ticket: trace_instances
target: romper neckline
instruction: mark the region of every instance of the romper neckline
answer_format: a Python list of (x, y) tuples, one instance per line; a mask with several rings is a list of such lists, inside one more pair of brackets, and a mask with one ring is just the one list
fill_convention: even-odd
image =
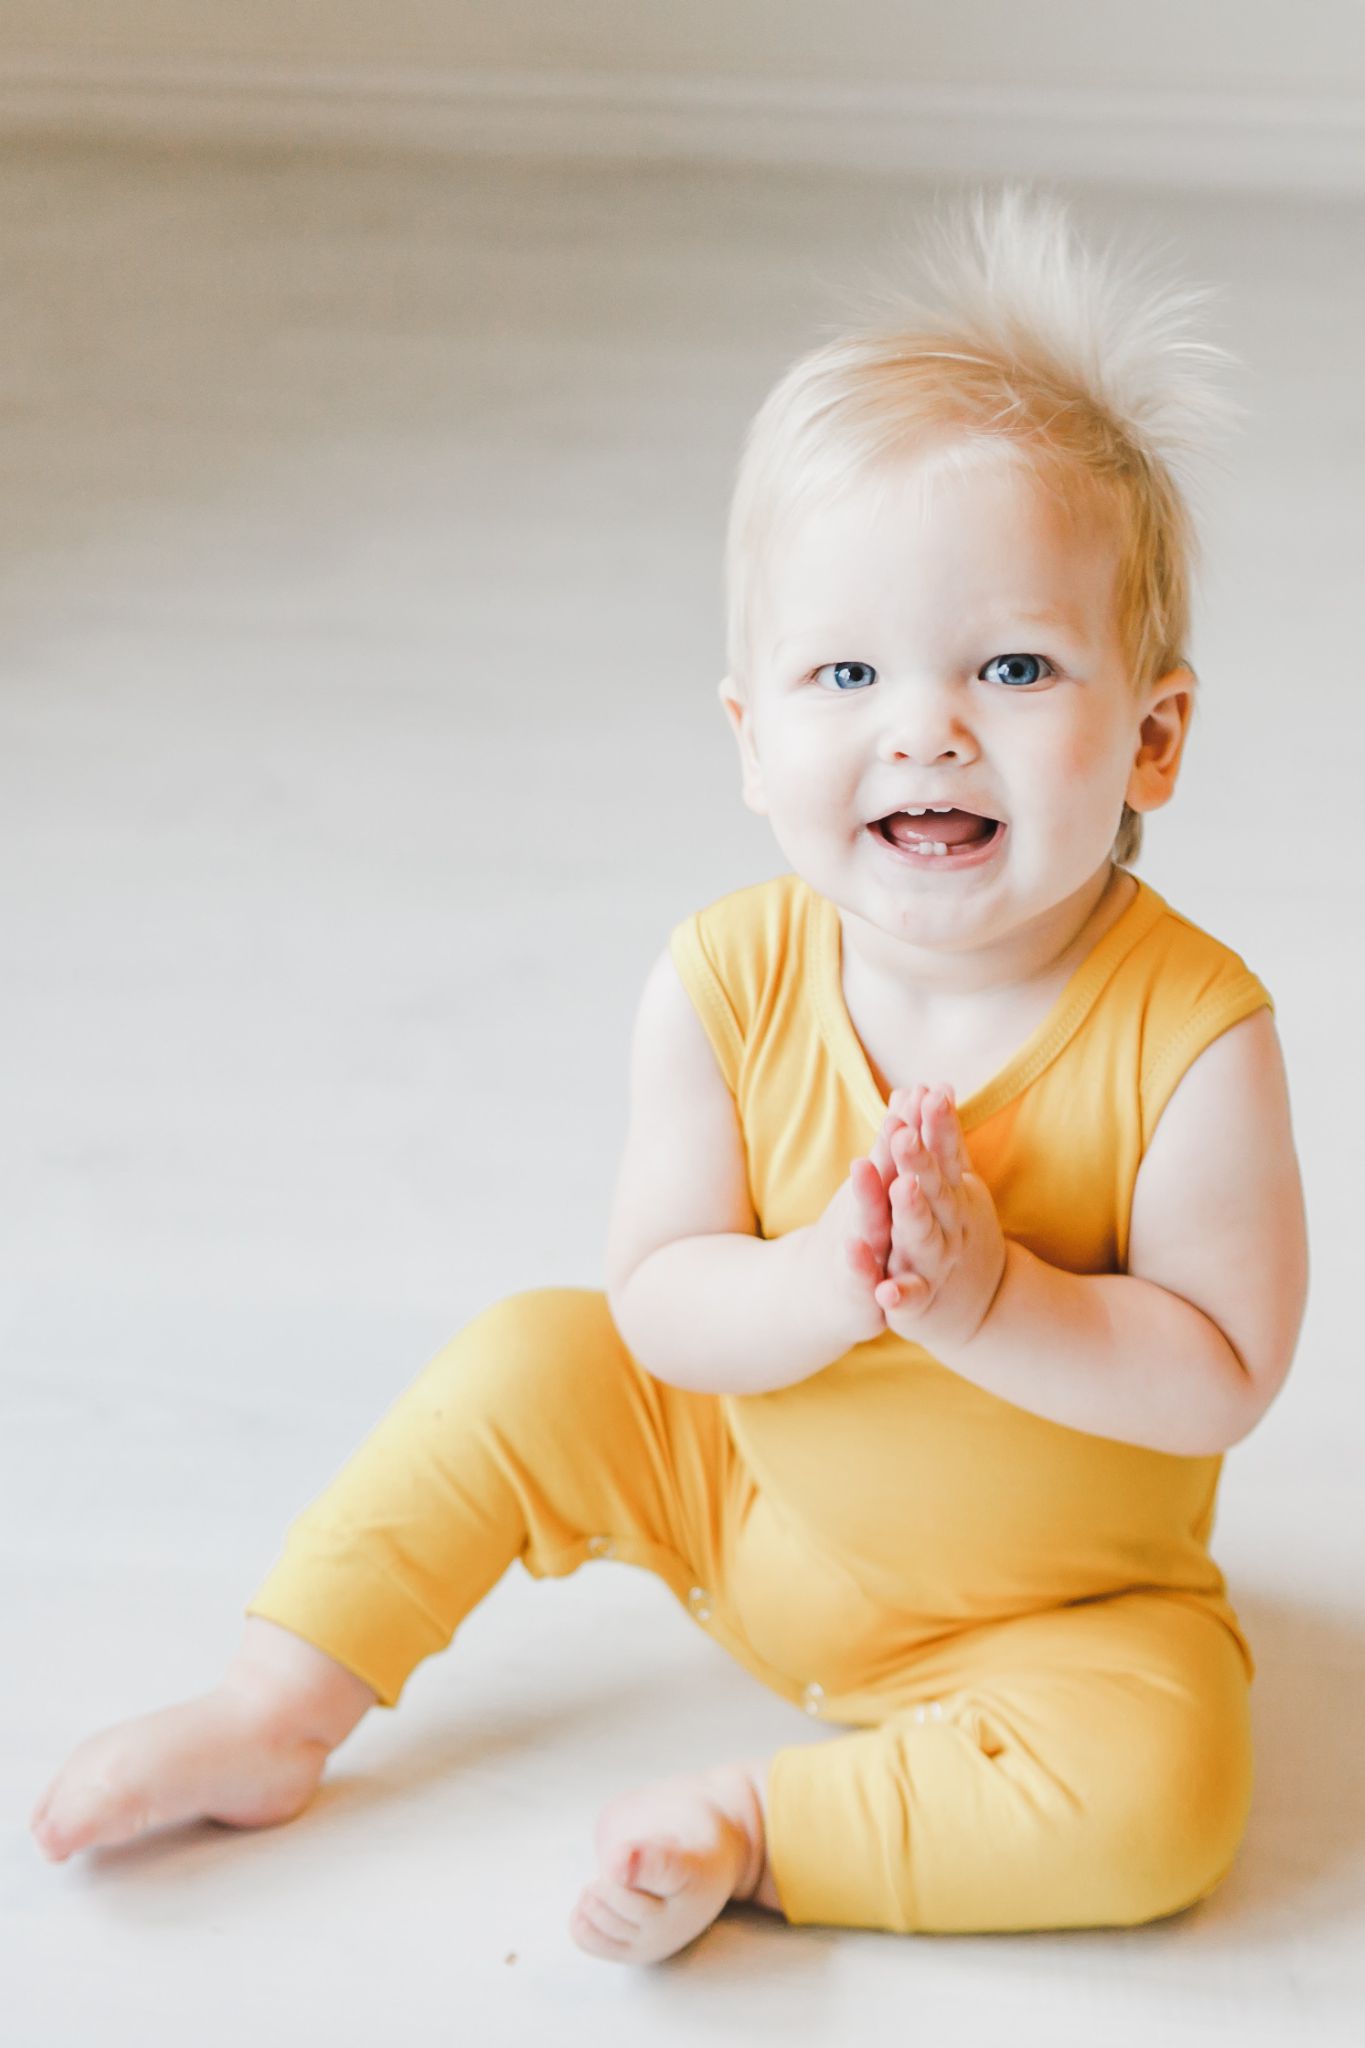
[[(964, 1132), (980, 1125), (1020, 1095), (1074, 1038), (1115, 968), (1168, 909), (1162, 896), (1136, 875), (1138, 887), (1129, 904), (1073, 971), (1048, 1013), (991, 1079), (956, 1106)], [(842, 933), (836, 905), (802, 882), (806, 976), (819, 1026), (836, 1068), (872, 1127), (879, 1130), (889, 1111), (889, 1099), (882, 1095), (852, 1022), (842, 990)]]

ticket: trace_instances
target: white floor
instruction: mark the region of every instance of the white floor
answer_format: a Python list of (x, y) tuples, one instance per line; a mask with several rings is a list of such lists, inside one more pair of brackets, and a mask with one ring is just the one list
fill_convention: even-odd
[(27, 1838), (27, 1811), (66, 1751), (96, 1727), (211, 1685), (284, 1530), (443, 1339), (496, 1296), (546, 1282), (599, 1286), (634, 1001), (647, 963), (686, 911), (787, 866), (763, 822), (745, 811), (721, 710), (720, 550), (726, 492), (742, 426), (778, 369), (834, 325), (930, 192), (847, 176), (462, 162), (431, 155), (71, 147), (26, 141), (4, 148), (2, 938), (3, 1526), (7, 1669), (0, 1768), (0, 1939), (9, 2043), (557, 2042), (814, 2041), (1346, 2041), (1364, 1996), (1365, 1846), (1359, 1273), (1362, 681), (1362, 207), (1346, 203), (1080, 190), (1083, 222), (1166, 232), (1190, 273), (1228, 287), (1217, 333), (1245, 356), (1252, 423), (1206, 494), (1207, 569), (1195, 652), (1206, 692), (1178, 802), (1152, 825), (1139, 872), (1248, 959), (1276, 994), (1313, 1224), (1314, 1291), (1295, 1375), (1259, 1431), (1228, 1458), (1215, 1548), (1258, 1652), (1256, 1803), (1242, 1857), (1221, 1890), (1189, 1914), (1129, 1932), (940, 1938), (794, 1928), (745, 1908), (660, 1970), (622, 1970), (584, 1957), (566, 1933), (600, 1804), (629, 1783), (821, 1734), (737, 1669), (651, 1578), (612, 1562), (545, 1585), (512, 1571), (392, 1713), (367, 1717), (299, 1822), (254, 1836), (205, 1825), (52, 1868)]

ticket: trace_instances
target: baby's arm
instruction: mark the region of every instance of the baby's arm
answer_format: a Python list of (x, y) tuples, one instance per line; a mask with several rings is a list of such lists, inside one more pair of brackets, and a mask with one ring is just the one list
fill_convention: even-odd
[(737, 1103), (667, 947), (646, 977), (637, 1013), (630, 1061), (630, 1113), (608, 1231), (606, 1262), (608, 1305), (624, 1341), (646, 1370), (665, 1382), (700, 1392), (759, 1393), (812, 1376), (862, 1340), (885, 1333), (885, 1320), (874, 1296), (891, 1236), (884, 1219), (885, 1189), (895, 1174), (883, 1132), (874, 1162), (857, 1162), (823, 1215), (812, 1224), (770, 1239), (763, 1236), (751, 1195), (747, 1151)]
[(750, 1394), (770, 1391), (811, 1377), (857, 1344), (883, 1334), (887, 1321), (875, 1298), (891, 1241), (885, 1191), (897, 1173), (890, 1151), (888, 1118), (869, 1157), (853, 1161), (847, 1178), (817, 1221), (769, 1240), (750, 1233), (716, 1232), (674, 1240), (653, 1251), (610, 1296), (613, 1317), (633, 1354), (657, 1379), (699, 1391)]
[(828, 1309), (805, 1283), (803, 1230), (770, 1239), (735, 1233), (717, 1233), (673, 1241), (652, 1252), (611, 1300), (613, 1318), (632, 1354), (649, 1373), (669, 1384), (702, 1392), (744, 1394), (765, 1392), (816, 1373), (849, 1348)]
[[(1283, 1064), (1270, 1011), (1262, 1008), (1224, 1032), (1192, 1063), (1166, 1107), (1140, 1168), (1132, 1212), (1127, 1273), (1083, 1275), (1053, 1266), (1014, 1240), (1004, 1240), (998, 1281), (988, 1301), (982, 1299), (984, 1264), (969, 1257), (974, 1230), (980, 1240), (982, 1183), (974, 1177), (952, 1102), (922, 1107), (919, 1089), (892, 1097), (911, 1127), (891, 1140), (901, 1174), (887, 1198), (894, 1226), (886, 1280), (878, 1290), (890, 1329), (923, 1345), (955, 1372), (1016, 1405), (1082, 1431), (1181, 1455), (1216, 1455), (1248, 1435), (1279, 1390), (1292, 1362), (1307, 1292), (1307, 1239)], [(917, 1184), (915, 1201), (907, 1205), (906, 1182)]]

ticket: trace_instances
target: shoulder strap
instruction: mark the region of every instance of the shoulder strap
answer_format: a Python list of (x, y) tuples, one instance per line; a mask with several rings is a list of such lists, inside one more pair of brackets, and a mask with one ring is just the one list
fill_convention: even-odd
[(1140, 1083), (1142, 1147), (1145, 1152), (1166, 1104), (1180, 1079), (1203, 1050), (1219, 1035), (1261, 1007), (1275, 1008), (1267, 988), (1235, 952), (1168, 907), (1159, 929), (1164, 945), (1160, 997), (1151, 1004), (1143, 1037)]
[(697, 910), (676, 926), (669, 937), (670, 953), (681, 980), (693, 1002), (732, 1094), (737, 1091), (744, 1041), (743, 1033), (714, 955), (714, 937), (703, 921), (707, 913)]
[(670, 934), (670, 954), (711, 1042), (731, 1093), (738, 1093), (744, 1057), (757, 1020), (772, 1000), (774, 985), (789, 957), (799, 878), (792, 873), (733, 891), (681, 921)]

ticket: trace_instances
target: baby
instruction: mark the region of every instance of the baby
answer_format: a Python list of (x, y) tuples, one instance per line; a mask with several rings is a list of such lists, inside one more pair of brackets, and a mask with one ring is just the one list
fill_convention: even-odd
[(1271, 997), (1243, 961), (1133, 874), (1143, 818), (1174, 795), (1197, 684), (1186, 658), (1195, 532), (1172, 466), (1224, 406), (1195, 359), (1223, 353), (1180, 335), (1192, 294), (1088, 254), (1056, 201), (1008, 187), (943, 220), (923, 265), (936, 290), (807, 354), (769, 394), (746, 439), (728, 531), (729, 669), (719, 693), (739, 747), (745, 804), (768, 817), (790, 871), (724, 896), (677, 925), (646, 979), (633, 1037), (629, 1132), (609, 1227), (606, 1289), (535, 1288), (489, 1305), (429, 1362), (326, 1490), (295, 1521), (212, 1692), (101, 1733), (79, 1746), (39, 1801), (31, 1829), (49, 1859), (198, 1817), (257, 1828), (301, 1813), (333, 1752), (372, 1705), (388, 1706), (515, 1560), (540, 1578), (606, 1555), (650, 1569), (756, 1679), (831, 1726), (829, 1736), (625, 1791), (597, 1821), (598, 1870), (572, 1908), (569, 1933), (592, 1956), (647, 1964), (689, 1944), (735, 1899), (804, 1923), (947, 1933), (1135, 1924), (1182, 1910), (1222, 1881), (1242, 1840), (1250, 1800), (1249, 1648), (1208, 1547), (1223, 1453), (1253, 1430), (1287, 1377), (1306, 1301), (1304, 1210)]

